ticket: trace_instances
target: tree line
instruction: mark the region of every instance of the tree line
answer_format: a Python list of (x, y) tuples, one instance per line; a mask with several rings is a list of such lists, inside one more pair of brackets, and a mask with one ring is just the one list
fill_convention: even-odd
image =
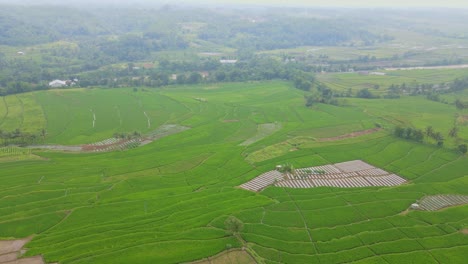
[(0, 130), (0, 139), (1, 139), (4, 146), (17, 144), (18, 145), (24, 145), (35, 144), (40, 142), (44, 142), (46, 134), (46, 130), (41, 128), (41, 132), (35, 133), (24, 132), (19, 129), (16, 129), (12, 131), (6, 131)]
[[(425, 130), (412, 128), (413, 127), (408, 127), (396, 126), (393, 133), (397, 137), (418, 142), (423, 142), (427, 138), (431, 139), (436, 142), (436, 146), (443, 147), (445, 139), (441, 132), (435, 131), (432, 126), (426, 126)], [(448, 131), (448, 136), (455, 139), (458, 135), (458, 127), (454, 126)], [(467, 152), (467, 144), (460, 144), (457, 149), (464, 154)]]

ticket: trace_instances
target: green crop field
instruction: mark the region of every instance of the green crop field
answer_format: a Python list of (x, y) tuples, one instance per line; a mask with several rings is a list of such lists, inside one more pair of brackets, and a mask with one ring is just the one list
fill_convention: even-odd
[[(406, 210), (425, 195), (450, 194), (468, 194), (468, 159), (455, 149), (456, 145), (468, 142), (467, 123), (460, 122), (458, 138), (448, 139), (448, 130), (465, 112), (457, 110), (453, 105), (430, 101), (422, 97), (410, 96), (399, 99), (361, 99), (349, 98), (346, 107), (318, 104), (310, 108), (304, 106), (304, 93), (285, 82), (266, 82), (236, 83), (137, 89), (132, 88), (51, 90), (4, 97), (0, 101), (0, 129), (9, 131), (19, 128), (29, 131), (46, 130), (45, 144), (75, 145), (95, 142), (112, 137), (115, 132), (133, 132), (150, 133), (162, 125), (175, 124), (191, 128), (130, 150), (102, 153), (66, 153), (44, 150), (0, 149), (0, 239), (34, 237), (27, 245), (27, 256), (42, 255), (47, 262), (72, 263), (180, 263), (205, 259), (232, 248), (244, 248), (259, 263), (464, 263), (468, 255), (468, 206), (464, 205), (433, 212)], [(237, 187), (276, 166), (288, 162), (299, 168), (356, 160), (361, 160), (407, 179), (408, 183), (400, 186), (345, 189), (328, 187), (297, 189), (270, 187), (257, 194)], [(430, 124), (447, 138), (445, 146), (439, 147), (429, 141), (417, 142), (400, 139), (392, 135), (393, 127), (398, 124), (423, 129)], [(225, 221), (231, 215), (243, 222), (243, 228), (237, 236), (226, 231)], [(380, 131), (364, 135), (325, 141), (320, 140), (374, 128), (378, 123)], [(241, 254), (238, 258), (250, 262), (249, 257)], [(13, 160), (12, 156), (29, 156)]]
[[(385, 75), (366, 75), (355, 72), (347, 73), (328, 73), (317, 75), (317, 79), (324, 84), (337, 91), (346, 91), (349, 89), (354, 92), (366, 88), (371, 90), (373, 94), (380, 95), (385, 94), (389, 86), (394, 85), (400, 85), (404, 84), (410, 87), (412, 86), (424, 84), (434, 84), (438, 85), (442, 83), (447, 83), (452, 81), (457, 78), (462, 78), (467, 76), (466, 69), (427, 69), (423, 70), (385, 70), (377, 71), (375, 72), (385, 73)], [(379, 88), (375, 88), (376, 84)]]

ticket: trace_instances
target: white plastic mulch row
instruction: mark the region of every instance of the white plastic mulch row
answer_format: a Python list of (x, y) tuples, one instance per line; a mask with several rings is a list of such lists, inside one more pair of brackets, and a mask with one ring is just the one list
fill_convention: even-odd
[(307, 180), (284, 180), (286, 181), (282, 181), (275, 184), (275, 186), (279, 187), (298, 188), (311, 188), (316, 187), (311, 181)]
[(468, 196), (462, 195), (437, 195), (435, 196), (429, 196), (425, 197), (420, 201), (419, 206), (420, 204), (420, 209), (424, 210), (433, 211), (441, 209), (447, 207), (458, 205), (468, 204)]
[(338, 169), (343, 172), (351, 172), (360, 171), (364, 170), (375, 169), (375, 167), (364, 162), (360, 160), (353, 160), (355, 161), (351, 161), (333, 164)]
[(352, 177), (354, 178), (332, 179), (319, 179), (297, 180), (288, 180), (279, 182), (274, 185), (278, 187), (301, 188), (325, 187), (351, 188), (366, 187), (374, 186), (367, 181), (361, 177)]
[(330, 174), (324, 173), (326, 174), (314, 174), (296, 173), (296, 175), (288, 174), (287, 173), (287, 178), (290, 179), (302, 179), (306, 178), (311, 179), (337, 179), (361, 176), (356, 172), (350, 172), (348, 173)]
[(376, 176), (365, 177), (366, 180), (370, 182), (373, 186), (395, 186), (400, 185), (406, 182), (406, 180), (394, 174), (390, 174), (392, 175)]
[(375, 176), (388, 175), (389, 173), (383, 170), (378, 168), (374, 168), (374, 169), (363, 170), (361, 171), (357, 171), (358, 174), (362, 176)]
[(296, 171), (308, 173), (311, 173), (324, 172), (328, 174), (338, 173), (342, 173), (341, 171), (334, 166), (332, 165), (326, 165), (322, 166), (318, 166), (306, 168), (296, 169)]
[(351, 177), (347, 178), (327, 179), (312, 179), (290, 180), (281, 181), (276, 183), (275, 186), (279, 187), (300, 188), (308, 188), (325, 186), (329, 187), (348, 188), (364, 187), (391, 186), (396, 186), (402, 184), (407, 181), (396, 175), (392, 174), (393, 175), (387, 175), (375, 177)]
[(114, 138), (108, 138), (110, 139), (106, 139), (102, 141), (93, 143), (89, 145), (96, 146), (102, 146), (114, 144), (118, 142), (118, 139)]
[(119, 144), (113, 144), (105, 148), (97, 149), (92, 150), (95, 152), (105, 152), (117, 150), (123, 150), (127, 148), (127, 147), (131, 145), (139, 142), (139, 140), (137, 139), (131, 139), (133, 140), (126, 141)]
[(255, 191), (259, 191), (271, 185), (276, 181), (284, 179), (283, 178), (283, 174), (277, 171), (269, 171), (255, 178), (248, 182), (241, 185), (240, 187), (248, 190)]
[(395, 186), (403, 184), (407, 181), (395, 174), (391, 174), (382, 169), (376, 168), (360, 160), (355, 160), (336, 164), (297, 169), (294, 174), (289, 173), (283, 174), (277, 171), (272, 171), (265, 173), (242, 185), (240, 187), (248, 190), (259, 191), (273, 184), (278, 187), (297, 188), (311, 188), (325, 186), (329, 187), (350, 188), (360, 187)]

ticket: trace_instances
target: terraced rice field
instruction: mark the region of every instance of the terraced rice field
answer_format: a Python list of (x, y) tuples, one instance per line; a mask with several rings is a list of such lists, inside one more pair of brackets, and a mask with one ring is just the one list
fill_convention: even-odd
[[(433, 118), (441, 132), (446, 125), (452, 125), (454, 117), (463, 115), (455, 107), (414, 97), (397, 100), (365, 100), (350, 98), (350, 107), (339, 107), (319, 104), (311, 108), (304, 107), (304, 94), (285, 82), (270, 82), (170, 87), (134, 93), (131, 88), (51, 91), (34, 93), (47, 121), (47, 143), (80, 146), (110, 139), (114, 133), (139, 131), (144, 135), (153, 134), (158, 139), (128, 151), (69, 153), (53, 151), (32, 150), (32, 155), (40, 156), (39, 160), (19, 160), (0, 164), (0, 236), (4, 239), (33, 237), (26, 245), (26, 256), (42, 256), (47, 263), (183, 263), (210, 258), (230, 249), (246, 249), (257, 263), (422, 263), (465, 263), (468, 256), (468, 238), (466, 234), (468, 205), (454, 206), (437, 211), (407, 210), (413, 202), (442, 193), (468, 196), (467, 157), (447, 146), (442, 147), (399, 139), (391, 136), (391, 127), (400, 120), (417, 128), (422, 128)], [(373, 128), (375, 123), (380, 123), (384, 129), (376, 133), (336, 141), (299, 143), (300, 138), (328, 138)], [(247, 146), (239, 145), (255, 137), (261, 124), (276, 123), (282, 124), (280, 129)], [(296, 175), (262, 174), (278, 165), (289, 163), (300, 169)], [(232, 216), (242, 221), (244, 228), (235, 236), (226, 230), (225, 220)], [(277, 182), (309, 183), (315, 188), (296, 188), (274, 187)], [(288, 141), (287, 150), (270, 153), (266, 149)], [(412, 183), (385, 187), (394, 183), (393, 173)], [(365, 181), (373, 188), (337, 188), (329, 186), (363, 186)], [(96, 112), (96, 124), (93, 130), (90, 107)], [(460, 124), (460, 141), (465, 143), (464, 128)], [(171, 124), (178, 124), (176, 133), (170, 133)], [(251, 155), (260, 151), (261, 158), (249, 159)], [(143, 112), (150, 117), (152, 129), (148, 129), (148, 121)], [(372, 178), (389, 181), (372, 183)], [(243, 185), (260, 176), (252, 185)], [(207, 98), (204, 103), (192, 98)]]
[(17, 147), (13, 147), (9, 146), (10, 147), (0, 147), (0, 163), (5, 162), (12, 162), (26, 160), (40, 160), (42, 159), (38, 156), (34, 155), (30, 149), (21, 148)]
[(85, 144), (80, 146), (52, 145), (36, 145), (28, 146), (27, 151), (31, 152), (30, 148), (31, 149), (36, 149), (51, 150), (71, 152), (108, 152), (112, 151), (125, 150), (138, 147), (144, 145), (148, 144), (154, 141), (173, 134), (179, 133), (186, 130), (191, 128), (173, 124), (169, 125), (163, 125), (154, 131), (140, 138), (126, 139), (110, 138), (97, 142), (89, 144)]
[(397, 175), (389, 173), (359, 160), (355, 160), (336, 164), (297, 169), (292, 173), (287, 173), (283, 174), (277, 171), (269, 171), (240, 186), (245, 189), (258, 192), (271, 185), (278, 187), (297, 188), (331, 187), (346, 188), (357, 188), (383, 186), (397, 186), (406, 183), (406, 180)]
[(427, 196), (418, 202), (419, 207), (417, 208), (420, 210), (435, 211), (448, 207), (468, 204), (468, 196), (464, 195), (436, 195), (434, 196)]
[(262, 124), (258, 125), (257, 129), (257, 133), (252, 137), (248, 139), (240, 144), (242, 146), (248, 146), (274, 133), (280, 129), (281, 129), (281, 124), (277, 123), (268, 123), (266, 124)]

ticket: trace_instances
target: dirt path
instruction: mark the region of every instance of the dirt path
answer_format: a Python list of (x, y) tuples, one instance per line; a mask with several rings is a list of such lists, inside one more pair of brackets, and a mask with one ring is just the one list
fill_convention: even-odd
[(316, 141), (320, 142), (323, 142), (336, 141), (351, 138), (353, 138), (365, 135), (374, 133), (379, 131), (383, 129), (380, 128), (375, 128), (371, 129), (359, 131), (358, 131), (347, 134), (342, 135), (334, 137), (326, 138), (321, 138)]

